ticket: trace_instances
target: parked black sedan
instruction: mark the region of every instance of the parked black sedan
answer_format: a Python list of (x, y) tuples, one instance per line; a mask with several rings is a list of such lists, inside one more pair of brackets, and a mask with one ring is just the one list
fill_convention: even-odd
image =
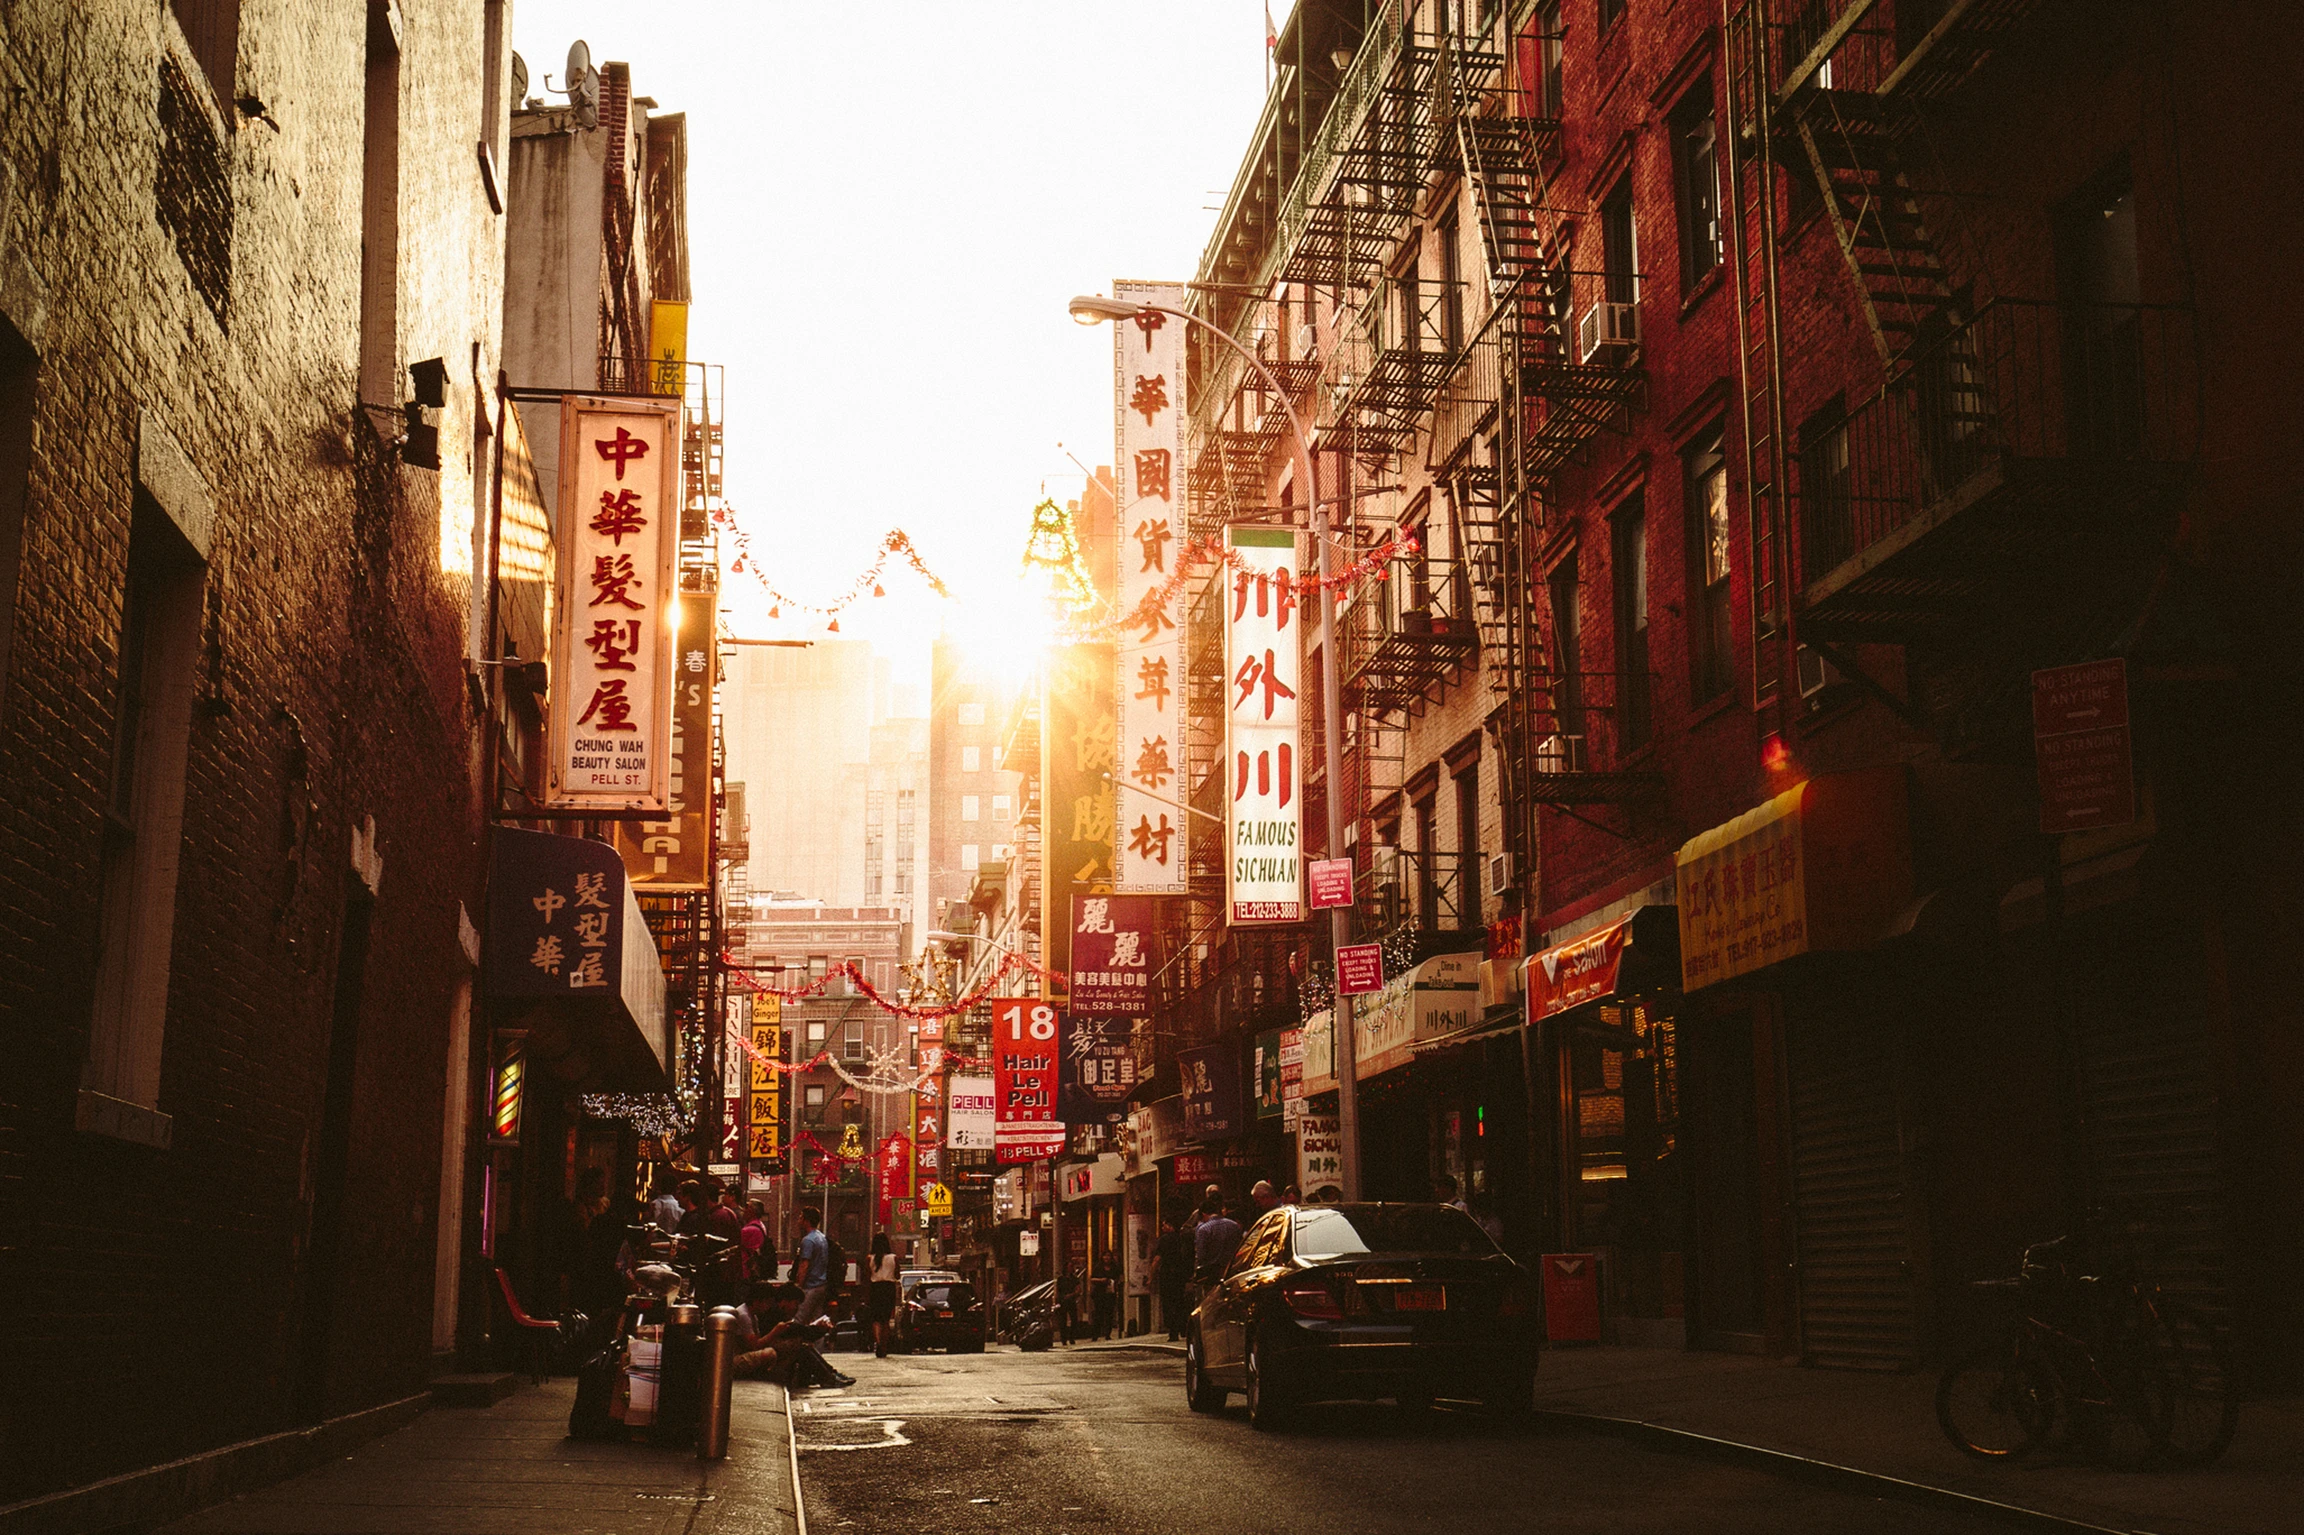
[(972, 1284), (964, 1281), (924, 1280), (906, 1290), (897, 1311), (896, 1345), (905, 1352), (939, 1346), (950, 1352), (984, 1352), (990, 1323)]
[(1295, 1405), (1311, 1400), (1393, 1398), (1414, 1409), (1441, 1397), (1471, 1397), (1511, 1412), (1531, 1406), (1538, 1354), (1539, 1314), (1534, 1280), (1461, 1211), (1446, 1205), (1358, 1203), (1284, 1207), (1265, 1214), (1244, 1236), (1222, 1279), (1205, 1293), (1190, 1322), (1184, 1380), (1193, 1411), (1216, 1412), (1232, 1389), (1244, 1392), (1256, 1428), (1281, 1428)]

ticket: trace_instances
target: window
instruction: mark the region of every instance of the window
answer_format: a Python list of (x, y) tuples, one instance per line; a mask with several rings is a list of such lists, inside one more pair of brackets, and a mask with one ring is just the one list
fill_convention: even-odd
[(173, 519), (141, 491), (135, 498), (114, 702), (112, 756), (101, 858), (99, 939), (89, 1049), (82, 1081), (80, 1126), (165, 1146), (169, 1121), (157, 1112), (197, 659), (205, 584), (205, 563)]
[(1856, 553), (1857, 546), (1850, 495), (1850, 462), (1844, 404), (1837, 398), (1801, 423), (1798, 440), (1798, 464), (1802, 574), (1809, 580), (1817, 579)]
[(807, 959), (808, 977), (811, 983), (821, 982), (827, 977), (829, 966), (828, 956), (821, 954), (810, 954)]
[(367, 40), (362, 168), (360, 358), (358, 382), (360, 400), (371, 405), (393, 406), (398, 394), (397, 295), (400, 198), (399, 149), (400, 47), (387, 6), (371, 6)]
[(1577, 556), (1572, 552), (1551, 570), (1546, 583), (1554, 637), (1554, 676), (1552, 701), (1558, 734), (1580, 740), (1583, 734), (1583, 681), (1580, 647), (1579, 575)]
[(847, 961), (849, 968), (849, 974), (845, 984), (846, 990), (851, 994), (859, 994), (861, 990), (855, 977), (869, 974), (866, 962), (863, 956), (850, 956)]
[(958, 707), (958, 723), (963, 726), (982, 726), (986, 721), (985, 706), (980, 702), (963, 702)]
[(1011, 796), (1003, 794), (992, 796), (992, 820), (997, 821), (1005, 821), (1011, 818), (1012, 812)]
[[(806, 1026), (806, 1038), (811, 1045), (821, 1045), (827, 1037), (827, 1024), (821, 1020), (810, 1020)], [(821, 1088), (810, 1089), (819, 1095), (810, 1101), (821, 1102)]]
[(1628, 0), (1598, 0), (1598, 30), (1604, 34), (1621, 19), (1628, 8)]
[(1715, 115), (1708, 81), (1691, 89), (1673, 114), (1672, 124), (1682, 265), (1683, 299), (1724, 260), (1719, 210)]
[(960, 819), (964, 822), (974, 822), (980, 820), (981, 798), (975, 795), (963, 795), (960, 802)]
[(1647, 537), (1643, 496), (1635, 495), (1612, 517), (1612, 575), (1616, 647), (1616, 745), (1619, 753), (1632, 753), (1647, 744), (1650, 734)]
[(1423, 350), (1422, 298), (1419, 268), (1413, 262), (1395, 278), (1399, 299), (1399, 349), (1417, 355)]
[(1692, 697), (1700, 701), (1717, 697), (1731, 687), (1729, 580), (1730, 574), (1730, 517), (1721, 432), (1714, 430), (1690, 447), (1684, 455), (1685, 504), (1687, 508), (1691, 599), (1688, 610)]
[(841, 1055), (844, 1062), (862, 1062), (866, 1054), (866, 1044), (864, 1040), (853, 1033), (844, 1037), (841, 1043)]
[(1478, 760), (1476, 754), (1454, 777), (1456, 822), (1457, 878), (1464, 918), (1467, 924), (1475, 922), (1480, 912), (1480, 883), (1481, 852)]
[(1555, 0), (1539, 7), (1536, 17), (1540, 116), (1558, 121), (1564, 115), (1563, 70), (1564, 31), (1560, 5)]
[(1603, 202), (1601, 210), (1604, 285), (1605, 297), (1608, 302), (1626, 304), (1637, 302), (1638, 296), (1634, 217), (1630, 181), (1627, 177), (1619, 181)]
[(960, 768), (962, 772), (973, 773), (981, 771), (981, 748), (977, 746), (966, 746), (961, 749), (961, 761)]
[(1452, 208), (1440, 224), (1438, 233), (1441, 264), (1441, 342), (1451, 357), (1463, 347), (1463, 301), (1459, 220)]
[(966, 872), (973, 872), (980, 867), (980, 848), (978, 844), (962, 844), (960, 851), (960, 861), (961, 869)]

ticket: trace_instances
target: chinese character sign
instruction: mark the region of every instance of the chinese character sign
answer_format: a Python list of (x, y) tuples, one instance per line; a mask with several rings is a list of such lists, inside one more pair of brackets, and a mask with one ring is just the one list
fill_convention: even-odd
[(1145, 896), (1074, 895), (1071, 901), (1070, 1010), (1073, 1015), (1137, 1017), (1150, 1015), (1156, 903)]
[(1061, 974), (1068, 970), (1073, 895), (1109, 893), (1113, 881), (1115, 794), (1120, 762), (1112, 695), (1112, 646), (1077, 643), (1052, 653), (1047, 668), (1043, 732), (1045, 803), (1042, 832), (1045, 874), (1041, 890), (1049, 967)]
[(635, 886), (655, 890), (703, 890), (709, 882), (711, 795), (709, 791), (715, 679), (711, 640), (716, 600), (716, 570), (691, 567), (683, 604), (685, 642), (676, 648), (670, 685), (675, 697), (670, 744), (670, 798), (665, 819), (611, 823), (611, 835)]
[(991, 1077), (954, 1075), (948, 1079), (947, 1115), (945, 1120), (946, 1144), (952, 1150), (995, 1150), (995, 1091)]
[(1810, 950), (1803, 837), (1803, 802), (1810, 785), (1801, 785), (1682, 847), (1676, 859), (1684, 991), (1694, 991)]
[(912, 1141), (900, 1131), (885, 1136), (878, 1148), (875, 1171), (879, 1226), (888, 1227), (894, 1201), (912, 1196)]
[(1226, 711), (1227, 885), (1230, 923), (1293, 923), (1303, 920), (1301, 845), (1302, 795), (1298, 706), (1302, 665), (1302, 614), (1296, 589), (1297, 535), (1290, 529), (1236, 523), (1226, 529), (1226, 545), (1234, 560), (1215, 577), (1224, 582)]
[[(1114, 889), (1134, 893), (1185, 893), (1188, 879), (1184, 768), (1184, 600), (1180, 592), (1159, 600), (1181, 557), (1184, 511), (1181, 424), (1184, 408), (1184, 319), (1142, 310), (1114, 327), (1117, 494), (1117, 588), (1119, 612), (1142, 618), (1122, 635), (1115, 648), (1119, 762)], [(1181, 285), (1120, 281), (1113, 292), (1121, 301), (1181, 308), (1187, 295)]]
[(1125, 1118), (1125, 1102), (1138, 1083), (1132, 1019), (1098, 1016), (1069, 1018), (1059, 1106), (1063, 1120), (1070, 1125), (1116, 1125)]
[[(570, 396), (563, 401), (557, 529), (559, 587), (552, 642), (552, 694), (546, 800), (562, 807), (667, 811), (672, 801), (674, 677), (679, 608), (676, 586), (679, 402)], [(709, 616), (695, 631), (710, 634)]]
[(1059, 1115), (1058, 1099), (1065, 1033), (1062, 1012), (1051, 1003), (1030, 998), (1001, 999), (995, 1002), (993, 1036), (996, 1159), (1003, 1162), (1028, 1161), (1059, 1154), (1065, 1147), (1065, 1127)]
[(618, 996), (625, 967), (627, 893), (624, 871), (612, 848), (598, 841), (506, 827), (495, 832), (489, 895), (487, 989), (492, 996), (554, 997)]
[(788, 1167), (782, 1112), (784, 1079), (769, 1063), (782, 1061), (781, 999), (770, 994), (753, 997), (748, 1033), (752, 1050), (744, 1053), (749, 1064), (746, 1154), (752, 1175), (782, 1174)]

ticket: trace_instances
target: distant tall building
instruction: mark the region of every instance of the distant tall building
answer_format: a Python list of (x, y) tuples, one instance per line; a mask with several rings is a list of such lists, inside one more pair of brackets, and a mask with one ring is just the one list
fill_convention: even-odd
[(964, 900), (982, 863), (1003, 858), (1016, 839), (1021, 775), (1000, 766), (1001, 732), (1007, 725), (1016, 688), (994, 668), (968, 656), (959, 641), (940, 635), (933, 645), (931, 663), (932, 690), (927, 734), (928, 774), (925, 880), (935, 927), (948, 925), (947, 903)]
[[(866, 779), (863, 876), (866, 903), (902, 909), (911, 923), (915, 941), (934, 925), (929, 889), (929, 849), (926, 824), (929, 793), (929, 722), (925, 717), (900, 715), (872, 727)], [(899, 697), (914, 690), (897, 689)]]

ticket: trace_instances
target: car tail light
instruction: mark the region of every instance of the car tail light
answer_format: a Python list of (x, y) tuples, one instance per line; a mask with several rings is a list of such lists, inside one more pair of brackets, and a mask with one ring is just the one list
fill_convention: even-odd
[(1331, 1289), (1320, 1280), (1305, 1278), (1291, 1281), (1282, 1287), (1281, 1295), (1290, 1310), (1299, 1316), (1311, 1319), (1341, 1320), (1345, 1313), (1345, 1308)]

